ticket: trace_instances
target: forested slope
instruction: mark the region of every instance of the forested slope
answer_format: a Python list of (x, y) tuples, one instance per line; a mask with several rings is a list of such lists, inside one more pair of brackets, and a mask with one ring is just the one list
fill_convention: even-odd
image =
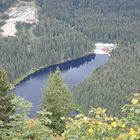
[[(91, 106), (95, 107), (100, 106), (108, 108), (110, 113), (117, 115), (119, 115), (119, 111), (120, 107), (124, 104), (126, 99), (125, 96), (133, 91), (139, 91), (140, 89), (139, 84), (140, 86), (140, 80), (139, 76), (140, 68), (140, 45), (139, 41), (140, 35), (138, 27), (139, 26), (140, 18), (139, 14), (140, 12), (140, 2), (136, 0), (132, 1), (128, 0), (122, 0), (115, 2), (109, 0), (105, 3), (100, 1), (94, 1), (96, 9), (101, 12), (105, 16), (101, 19), (105, 19), (104, 26), (101, 24), (97, 24), (100, 26), (99, 33), (96, 29), (98, 35), (99, 34), (105, 32), (105, 36), (99, 36), (100, 39), (105, 41), (103, 37), (107, 37), (108, 42), (112, 36), (113, 38), (110, 40), (116, 40), (120, 47), (113, 53), (111, 58), (109, 62), (104, 66), (100, 69), (93, 73), (90, 78), (81, 83), (78, 87), (74, 89), (74, 98), (77, 103), (81, 105), (82, 109), (86, 112), (91, 108)], [(99, 21), (100, 17), (96, 20)], [(110, 33), (109, 35), (108, 30)]]
[(140, 32), (139, 28), (140, 22), (139, 18), (140, 12), (140, 4), (139, 0), (121, 0), (117, 1), (111, 0), (104, 1), (98, 0), (59, 0), (36, 0), (38, 10), (39, 14), (39, 23), (28, 29), (24, 26), (20, 27), (16, 38), (11, 37), (5, 38), (0, 37), (0, 63), (8, 72), (11, 81), (12, 81), (21, 76), (33, 68), (37, 68), (45, 65), (54, 63), (59, 62), (68, 58), (77, 57), (86, 53), (90, 51), (94, 48), (94, 43), (99, 41), (106, 42), (112, 42), (122, 44), (130, 44), (135, 43), (139, 40), (140, 36)]
[(77, 87), (74, 90), (74, 95), (73, 95), (76, 102), (81, 105), (82, 109), (86, 112), (91, 109), (92, 105), (94, 107), (101, 107), (108, 108), (109, 113), (117, 115), (119, 115), (119, 109), (125, 104), (127, 99), (126, 97), (132, 92), (136, 92), (140, 91), (140, 75), (139, 77), (140, 71), (140, 44), (136, 45), (132, 45), (131, 47), (124, 47), (120, 48), (113, 53), (113, 56), (106, 65), (94, 72), (88, 79), (83, 82)]
[(13, 80), (18, 77), (22, 75), (32, 69), (35, 68), (48, 64), (50, 64), (62, 61), (68, 58), (77, 57), (84, 54), (84, 53), (89, 51), (94, 48), (94, 44), (90, 41), (81, 33), (76, 31), (77, 32), (74, 31), (65, 24), (56, 20), (47, 18), (49, 19), (46, 20), (48, 20), (47, 27), (45, 27), (46, 32), (44, 31), (45, 32), (43, 36), (38, 39), (34, 39), (30, 38), (30, 34), (27, 31), (23, 30), (19, 31), (19, 32), (16, 38), (1, 38), (0, 41), (0, 55), (1, 57), (0, 64), (4, 66), (8, 72), (10, 79)]
[[(68, 24), (64, 22), (52, 17), (48, 17), (46, 18), (44, 17), (45, 13), (43, 14), (40, 13), (40, 21), (39, 25), (28, 30), (27, 29), (26, 27), (22, 26), (19, 29), (16, 37), (0, 38), (0, 63), (8, 72), (11, 81), (12, 81), (21, 76), (30, 70), (34, 68), (42, 67), (43, 66), (47, 64), (51, 64), (59, 62), (67, 59), (70, 58), (78, 57), (85, 54), (87, 52), (91, 51), (94, 47), (94, 46), (93, 42), (88, 39), (84, 34), (71, 28)], [(32, 37), (32, 31), (33, 29), (33, 33), (36, 37)]]
[(0, 3), (0, 12), (2, 12), (9, 8), (13, 3), (14, 5), (14, 2), (18, 1), (16, 0), (1, 0)]
[(70, 91), (64, 83), (60, 72), (58, 68), (55, 73), (50, 75), (48, 79), (48, 85), (44, 92), (43, 105), (42, 103), (41, 111), (39, 111), (37, 117), (31, 118), (28, 116), (31, 105), (28, 101), (26, 101), (22, 98), (15, 96), (9, 94), (10, 88), (6, 73), (0, 66), (0, 96), (1, 94), (0, 103), (1, 106), (0, 111), (0, 139), (3, 140), (64, 140), (103, 140), (101, 139), (108, 140), (138, 140), (140, 137), (140, 133), (139, 129), (140, 125), (140, 93), (135, 93), (131, 94), (128, 98), (128, 104), (125, 104), (121, 110), (123, 115), (121, 117), (111, 116), (106, 113), (106, 109), (98, 108), (92, 108), (88, 115), (80, 114), (71, 117), (70, 112), (74, 109), (78, 110), (76, 105), (74, 104), (70, 95)]
[(76, 30), (80, 31), (81, 32), (87, 36), (87, 37), (95, 42), (99, 41), (110, 42), (123, 42), (128, 43), (137, 42), (140, 36), (140, 32), (139, 28), (140, 20), (139, 21), (140, 15), (140, 4), (139, 0), (116, 0), (118, 1), (110, 0), (104, 0), (106, 1), (98, 0), (70, 0), (72, 1), (66, 0), (49, 0), (43, 1), (37, 0), (37, 1), (41, 8), (41, 12), (46, 14), (48, 16), (54, 17), (57, 19), (67, 23)]

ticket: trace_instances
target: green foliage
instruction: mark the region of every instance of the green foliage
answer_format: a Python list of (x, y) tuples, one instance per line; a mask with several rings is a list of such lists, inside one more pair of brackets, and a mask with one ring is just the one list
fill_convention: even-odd
[(90, 51), (94, 48), (94, 43), (99, 41), (106, 42), (112, 42), (126, 44), (130, 44), (139, 42), (139, 21), (139, 17), (140, 13), (139, 6), (139, 0), (126, 0), (120, 1), (109, 0), (105, 1), (97, 0), (73, 0), (69, 1), (63, 0), (36, 0), (38, 10), (39, 14), (39, 23), (31, 29), (24, 31), (19, 31), (16, 38), (11, 37), (7, 38), (0, 38), (0, 55), (1, 57), (0, 62), (4, 67), (7, 71), (10, 79), (12, 81), (28, 72), (29, 70), (51, 64), (57, 63), (61, 61), (65, 60), (69, 58), (75, 58), (85, 54)]
[[(125, 96), (127, 96), (129, 92), (134, 91), (134, 90), (139, 91), (139, 83), (140, 85), (139, 72), (139, 34), (140, 36), (139, 28), (140, 16), (139, 4), (140, 4), (139, 0), (133, 0), (135, 1), (127, 0), (118, 0), (117, 2), (113, 0), (108, 0), (104, 1), (100, 0), (73, 0), (69, 1), (61, 0), (43, 0), (41, 1), (37, 0), (37, 2), (40, 7), (40, 13), (43, 17), (47, 16), (46, 23), (49, 17), (70, 26), (74, 31), (82, 33), (86, 38), (92, 42), (99, 42), (97, 41), (106, 42), (112, 42), (117, 43), (121, 46), (113, 55), (113, 56), (107, 65), (100, 70), (96, 72), (87, 80), (79, 86), (74, 92), (74, 98), (76, 102), (82, 106), (83, 109), (86, 114), (91, 107), (106, 107), (109, 113), (119, 115), (120, 109), (125, 102)], [(43, 31), (45, 27), (41, 30), (41, 26), (38, 30)]]
[[(112, 42), (121, 44), (121, 48), (115, 51), (112, 58), (107, 65), (96, 71), (92, 76), (77, 87), (74, 91), (74, 99), (83, 109), (86, 113), (92, 107), (103, 107), (108, 109), (109, 114), (114, 114), (119, 117), (121, 113), (120, 109), (126, 102), (126, 96), (132, 91), (140, 91), (140, 80), (139, 76), (140, 70), (140, 59), (139, 40), (140, 32), (139, 28), (140, 22), (140, 4), (139, 0), (117, 0), (117, 2), (113, 0), (51, 0), (35, 0), (38, 6), (39, 18), (39, 24), (30, 29), (28, 28), (21, 28), (21, 25), (18, 25), (19, 30), (16, 37), (0, 38), (0, 63), (8, 71), (8, 75), (11, 81), (12, 81), (26, 73), (31, 69), (58, 62), (74, 57), (78, 57), (92, 50), (95, 42), (101, 41), (104, 42)], [(69, 109), (69, 104), (71, 100), (69, 97), (70, 93), (64, 85), (59, 72), (50, 76), (49, 87), (46, 91), (46, 96), (45, 98), (47, 105), (44, 105), (44, 110), (40, 113), (40, 117), (36, 119), (29, 119), (27, 114), (29, 104), (21, 99), (12, 97), (8, 95), (9, 87), (5, 72), (0, 69), (0, 139), (9, 140), (13, 139), (22, 140), (34, 140), (35, 139), (40, 140), (53, 139), (55, 134), (48, 127), (48, 126), (60, 132), (64, 129), (64, 120), (60, 118), (63, 116), (67, 116)], [(112, 139), (119, 140), (127, 140), (140, 139), (140, 113), (139, 96), (135, 93), (131, 104), (126, 104), (122, 109), (125, 117), (118, 118), (108, 116), (103, 109), (100, 108), (91, 110), (91, 117), (84, 116), (75, 118), (66, 119), (67, 123), (65, 131), (60, 138), (67, 140), (85, 140), (104, 139), (108, 140)], [(0, 12), (5, 11), (16, 0), (0, 0)], [(17, 110), (16, 114), (12, 113)], [(52, 112), (52, 114), (48, 112), (48, 110)], [(8, 125), (8, 129), (4, 124)], [(0, 13), (0, 18), (3, 15)]]
[(16, 24), (16, 28), (17, 30), (21, 30), (25, 28), (27, 30), (29, 30), (30, 29), (32, 25), (28, 23), (17, 22)]
[[(105, 42), (118, 42), (126, 44), (130, 44), (134, 43), (139, 42), (139, 12), (140, 12), (138, 7), (139, 3), (139, 0), (133, 0), (135, 1), (128, 0), (118, 1), (117, 3), (112, 0), (108, 0), (107, 2), (94, 0), (88, 1), (84, 0), (80, 1), (70, 0), (72, 1), (56, 0), (35, 0), (38, 6), (39, 18), (39, 23), (31, 29), (27, 30), (28, 27), (22, 31), (19, 31), (16, 38), (11, 37), (7, 38), (0, 38), (0, 57), (1, 55), (0, 63), (7, 70), (9, 78), (12, 81), (28, 72), (30, 70), (36, 68), (41, 67), (47, 64), (53, 64), (73, 57), (78, 57), (90, 51), (94, 48), (94, 42), (100, 41)], [(2, 7), (6, 4), (11, 6), (12, 0), (1, 0)]]
[(119, 116), (120, 112), (120, 108), (126, 103), (126, 98), (130, 92), (135, 91), (137, 92), (140, 91), (140, 79), (139, 75), (140, 71), (140, 46), (138, 43), (137, 45), (133, 45), (129, 47), (122, 46), (120, 47), (113, 53), (111, 58), (107, 64), (96, 71), (86, 80), (83, 82), (75, 89), (74, 90), (73, 94), (75, 102), (79, 104), (86, 113), (92, 108), (90, 107), (102, 107), (107, 108), (109, 113), (114, 115)]
[(73, 118), (69, 117), (61, 117), (61, 121), (62, 119), (64, 123), (64, 131), (59, 135), (54, 132), (53, 129), (50, 129), (50, 126), (53, 120), (53, 113), (49, 112), (48, 112), (44, 109), (45, 110), (39, 112), (39, 118), (36, 118), (32, 119), (28, 117), (29, 109), (31, 106), (30, 102), (25, 101), (19, 97), (16, 97), (11, 100), (11, 105), (12, 103), (13, 109), (17, 111), (15, 113), (10, 115), (10, 119), (9, 123), (7, 123), (8, 128), (6, 127), (2, 121), (0, 121), (0, 140), (103, 140), (101, 139), (108, 140), (136, 140), (140, 139), (140, 93), (133, 93), (129, 98), (129, 104), (125, 104), (121, 110), (122, 110), (123, 116), (118, 118), (116, 117), (111, 116), (107, 114), (105, 109), (99, 108), (94, 108), (90, 111), (88, 116), (82, 115), (84, 114), (79, 114)]
[(15, 2), (17, 1), (15, 0), (1, 0), (0, 3), (0, 12), (3, 12), (7, 9)]
[(55, 73), (56, 74), (50, 74), (48, 81), (47, 89), (44, 91), (43, 104), (43, 109), (45, 109), (47, 111), (52, 113), (51, 117), (50, 118), (52, 122), (50, 126), (52, 128), (57, 132), (59, 132), (63, 131), (64, 127), (64, 123), (61, 117), (69, 115), (70, 111), (72, 111), (73, 107), (72, 99), (70, 98), (71, 94), (67, 87), (64, 84), (63, 80), (61, 76), (61, 73), (59, 69), (57, 69)]
[(8, 79), (6, 71), (3, 71), (5, 70), (0, 67), (0, 94), (1, 96), (7, 94), (7, 93), (9, 90), (9, 86)]
[(85, 116), (81, 114), (77, 115), (74, 119), (70, 118), (69, 117), (69, 121), (67, 121), (66, 128), (63, 134), (62, 135), (64, 140), (103, 140), (101, 139), (108, 140), (138, 140), (140, 137), (140, 94), (138, 93), (134, 93), (136, 94), (132, 94), (131, 103), (125, 105), (122, 109), (123, 113), (125, 113), (125, 117), (118, 118), (110, 116), (106, 114), (106, 110), (101, 108), (93, 109), (90, 112), (90, 117)]
[(9, 95), (9, 86), (10, 88), (8, 81), (6, 72), (0, 67), (0, 121), (4, 122), (5, 125), (9, 120), (9, 117), (12, 112), (13, 112), (12, 108), (11, 101), (13, 97), (14, 96)]
[[(28, 31), (24, 28), (18, 31), (17, 36), (16, 38), (10, 37), (4, 38), (0, 38), (0, 57), (1, 55), (0, 64), (7, 70), (10, 81), (12, 81), (20, 77), (25, 74), (32, 69), (36, 69), (45, 65), (54, 64), (65, 60), (69, 58), (76, 58), (80, 56), (85, 54), (87, 52), (91, 51), (94, 47), (93, 43), (86, 37), (80, 32), (74, 31), (66, 24), (56, 19), (50, 18), (48, 16), (47, 21), (47, 25), (41, 24), (41, 23), (37, 26), (33, 28), (33, 32), (32, 34), (32, 29), (28, 30)], [(38, 32), (39, 29), (39, 33), (37, 33), (40, 37), (38, 38), (33, 35), (34, 32)], [(46, 24), (46, 21), (41, 21)], [(43, 17), (42, 20), (44, 19)]]
[(81, 32), (91, 40), (95, 42), (101, 41), (104, 42), (118, 42), (133, 43), (138, 41), (139, 35), (138, 26), (140, 16), (139, 15), (140, 12), (139, 7), (139, 0), (118, 0), (117, 2), (113, 0), (108, 0), (104, 1), (100, 0), (73, 0), (69, 1), (61, 0), (36, 0), (38, 4), (41, 8), (41, 14), (46, 15), (45, 17), (50, 17), (55, 18), (60, 21), (67, 23), (72, 28), (76, 31), (80, 31)]
[[(10, 120), (8, 124), (7, 123), (8, 128), (6, 127), (4, 127), (2, 122), (0, 122), (0, 126), (3, 126), (3, 127), (0, 128), (0, 140), (54, 140), (53, 134), (52, 133), (53, 131), (49, 129), (49, 128), (44, 125), (43, 126), (42, 120), (38, 119), (39, 118), (34, 119), (30, 119), (28, 116), (29, 110), (31, 106), (31, 104), (23, 99), (19, 97), (16, 97), (11, 100), (11, 103), (13, 107), (16, 111), (14, 114), (10, 115)], [(47, 117), (46, 120), (47, 122)]]

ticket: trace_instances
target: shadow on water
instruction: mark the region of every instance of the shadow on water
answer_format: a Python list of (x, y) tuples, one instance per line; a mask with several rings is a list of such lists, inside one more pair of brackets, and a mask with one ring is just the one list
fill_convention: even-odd
[(77, 59), (71, 60), (69, 60), (65, 62), (58, 64), (51, 65), (41, 69), (37, 71), (32, 74), (31, 74), (25, 78), (25, 79), (20, 82), (20, 85), (23, 81), (24, 82), (31, 79), (32, 78), (44, 73), (48, 73), (49, 74), (50, 72), (53, 73), (55, 72), (57, 67), (59, 67), (59, 69), (63, 72), (64, 72), (70, 69), (71, 68), (78, 68), (85, 63), (87, 63), (94, 59), (96, 55), (97, 54), (89, 54), (88, 56), (84, 56)]
[(67, 84), (69, 88), (73, 88), (71, 87), (75, 86), (88, 77), (89, 77), (92, 72), (96, 69), (100, 67), (105, 64), (108, 60), (109, 59), (107, 55), (101, 55), (89, 54), (89, 55), (73, 60), (69, 60), (65, 62), (62, 63), (49, 66), (37, 71), (34, 73), (30, 75), (22, 81), (15, 87), (14, 91), (17, 95), (22, 97), (29, 101), (33, 104), (33, 108), (32, 106), (31, 111), (30, 117), (34, 117), (36, 116), (36, 112), (40, 109), (40, 107), (42, 96), (43, 90), (47, 85), (47, 79), (50, 72), (52, 73), (55, 72), (55, 71), (58, 66), (60, 70), (64, 79), (65, 84)]

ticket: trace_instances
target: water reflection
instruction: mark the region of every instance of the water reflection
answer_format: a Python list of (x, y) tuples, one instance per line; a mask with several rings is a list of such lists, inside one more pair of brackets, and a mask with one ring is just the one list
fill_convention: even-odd
[(62, 73), (62, 75), (64, 78), (64, 82), (71, 88), (76, 85), (78, 84), (86, 78), (92, 73), (92, 71), (96, 69), (107, 62), (108, 60), (108, 56), (106, 55), (93, 55), (93, 54), (74, 60), (65, 62), (60, 64), (49, 66), (37, 72), (36, 72), (28, 77), (18, 85), (16, 86), (15, 90), (16, 94), (24, 98), (29, 101), (33, 104), (33, 107), (31, 109), (31, 115), (33, 118), (36, 114), (36, 111), (40, 109), (39, 108), (41, 102), (42, 90), (43, 90), (45, 86), (46, 88), (48, 75), (51, 72), (55, 72), (55, 71), (58, 66)]

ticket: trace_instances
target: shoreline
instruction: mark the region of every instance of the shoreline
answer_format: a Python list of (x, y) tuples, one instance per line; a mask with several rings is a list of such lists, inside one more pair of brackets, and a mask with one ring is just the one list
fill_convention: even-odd
[(97, 55), (95, 53), (91, 51), (92, 52), (85, 53), (85, 54), (78, 57), (69, 58), (65, 60), (61, 61), (60, 62), (48, 65), (47, 64), (41, 67), (34, 69), (31, 70), (22, 76), (18, 78), (14, 81), (12, 82), (14, 83), (10, 83), (10, 90), (13, 90), (15, 87), (16, 86), (20, 84), (22, 82), (28, 79), (28, 77), (29, 79), (31, 75), (32, 77), (32, 75), (37, 73), (51, 66), (59, 65), (67, 62), (72, 61), (79, 59), (83, 57), (85, 57), (89, 55)]

